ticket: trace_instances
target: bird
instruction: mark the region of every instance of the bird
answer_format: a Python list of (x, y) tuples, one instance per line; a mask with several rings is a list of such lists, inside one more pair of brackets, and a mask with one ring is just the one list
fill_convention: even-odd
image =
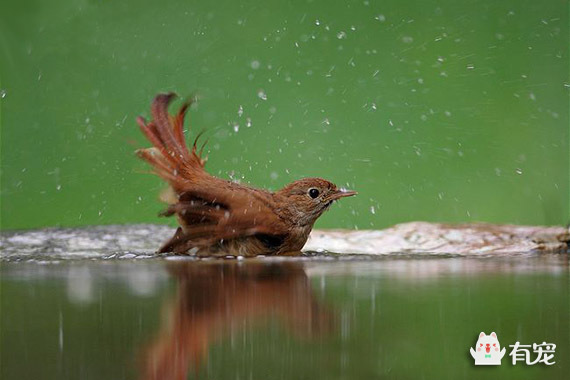
[(299, 253), (305, 244), (316, 220), (337, 200), (356, 195), (357, 192), (338, 187), (330, 181), (320, 178), (304, 178), (293, 182), (274, 192), (223, 179), (209, 174), (205, 169), (206, 160), (203, 156), (204, 144), (198, 149), (199, 133), (191, 148), (187, 145), (184, 130), (184, 118), (193, 100), (185, 101), (176, 114), (171, 115), (168, 109), (176, 93), (159, 93), (153, 100), (151, 106), (151, 120), (147, 122), (142, 116), (137, 117), (136, 122), (153, 147), (136, 150), (136, 155), (151, 165), (152, 171), (164, 180), (169, 186), (163, 198), (169, 204), (161, 216), (175, 216), (179, 225), (174, 235), (159, 248), (159, 253), (189, 254), (199, 256), (219, 256), (224, 255), (250, 257), (262, 255), (286, 255)]

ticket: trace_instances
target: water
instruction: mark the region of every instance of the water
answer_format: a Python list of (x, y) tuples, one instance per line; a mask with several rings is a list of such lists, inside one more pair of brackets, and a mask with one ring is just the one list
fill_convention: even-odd
[[(396, 378), (456, 379), (487, 378), (522, 379), (563, 378), (570, 369), (570, 317), (568, 254), (533, 254), (468, 256), (419, 254), (349, 255), (307, 253), (301, 257), (243, 259), (208, 259), (152, 254), (157, 237), (140, 227), (141, 235), (113, 233), (108, 226), (83, 231), (83, 235), (66, 229), (50, 234), (40, 231), (3, 236), (1, 275), (2, 336), (0, 378), (7, 379), (147, 379), (211, 378), (222, 379), (290, 378), (345, 379)], [(500, 367), (475, 367), (469, 352), (480, 332), (496, 332), (502, 345), (520, 343), (557, 343), (554, 366), (513, 364), (506, 355)], [(121, 243), (130, 249), (120, 250)]]

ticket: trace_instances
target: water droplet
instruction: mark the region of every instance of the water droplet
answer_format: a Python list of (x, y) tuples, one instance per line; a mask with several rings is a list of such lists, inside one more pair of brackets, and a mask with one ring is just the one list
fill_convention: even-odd
[(60, 191), (62, 186), (61, 185), (57, 185), (56, 189), (58, 190), (56, 191)]
[(536, 99), (536, 97), (534, 93), (532, 91), (530, 94), (529, 92), (529, 96), (530, 100), (535, 101)]
[(7, 93), (8, 92), (4, 89), (0, 89), (0, 98), (4, 99), (6, 97)]
[(413, 37), (409, 36), (405, 36), (403, 37), (402, 38), (402, 42), (408, 44), (413, 42)]
[(233, 126), (234, 133), (235, 131), (236, 133), (239, 132), (239, 124), (235, 123)]
[(257, 60), (253, 60), (250, 64), (251, 68), (255, 70), (256, 70), (260, 68), (260, 62)]
[(63, 323), (63, 319), (61, 311), (60, 310), (59, 317), (59, 346), (60, 352), (63, 351), (64, 342)]
[(264, 90), (262, 89), (260, 89), (257, 94), (257, 96), (261, 99), (265, 101), (266, 99), (267, 101), (267, 96)]
[(319, 26), (320, 25), (320, 21), (318, 19), (315, 21), (315, 25)]
[(337, 33), (337, 38), (340, 39), (345, 39), (347, 35), (346, 34), (344, 31), (339, 31), (341, 32)]
[(240, 105), (238, 109), (238, 117), (241, 117), (243, 114), (243, 107)]
[(382, 14), (380, 14), (376, 16), (375, 19), (381, 22), (385, 22), (386, 21), (386, 17)]
[(465, 67), (469, 70), (471, 70), (475, 68), (474, 64), (469, 64)]
[(278, 177), (278, 173), (274, 171), (272, 173), (271, 171), (270, 177), (272, 180), (276, 180)]
[(375, 207), (373, 206), (370, 207), (370, 212), (373, 214), (377, 213), (376, 212)]
[(246, 127), (248, 127), (248, 128), (252, 126), (252, 122), (250, 117), (246, 118)]
[(521, 175), (523, 174), (523, 170), (520, 168), (516, 168), (515, 172), (517, 173), (515, 174)]

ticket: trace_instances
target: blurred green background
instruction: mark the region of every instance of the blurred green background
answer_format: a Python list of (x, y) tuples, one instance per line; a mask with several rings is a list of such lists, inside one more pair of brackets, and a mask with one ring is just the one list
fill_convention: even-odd
[(199, 1), (4, 1), (0, 2), (1, 208), (2, 229), (167, 221), (156, 216), (161, 207), (156, 196), (162, 185), (132, 153), (138, 147), (148, 146), (133, 120), (138, 114), (148, 115), (151, 98), (159, 91), (175, 91), (186, 97), (196, 93), (201, 99), (191, 112), (192, 133), (205, 128), (210, 139), (208, 169), (215, 174), (274, 190), (302, 176), (320, 176), (359, 191), (359, 197), (341, 202), (317, 223), (317, 227), (380, 228), (404, 221), (481, 221), (528, 224), (563, 224), (569, 222), (569, 29), (567, 1), (417, 1)]

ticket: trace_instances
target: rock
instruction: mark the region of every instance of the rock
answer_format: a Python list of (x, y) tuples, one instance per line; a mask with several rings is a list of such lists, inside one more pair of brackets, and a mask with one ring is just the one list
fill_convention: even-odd
[[(534, 252), (569, 252), (570, 234), (567, 228), (558, 227), (499, 225), (478, 223), (472, 224), (445, 224), (421, 222), (412, 222), (398, 225), (384, 230), (314, 230), (303, 251), (345, 254), (362, 254), (379, 255), (395, 253), (471, 255), (491, 254), (495, 255)], [(140, 224), (138, 225), (116, 225), (75, 228), (51, 228), (38, 230), (16, 231), (3, 231), (0, 235), (0, 259), (10, 261), (56, 259), (89, 259), (138, 258), (157, 257), (156, 249), (175, 232), (170, 226)]]
[(420, 222), (412, 222), (397, 225), (384, 230), (314, 230), (304, 249), (312, 251), (323, 250), (339, 253), (366, 254), (385, 254), (402, 252), (415, 253), (474, 255), (483, 254), (506, 254), (536, 252), (569, 252), (570, 236), (568, 228), (560, 227), (504, 225), (481, 223), (459, 224), (447, 224)]

